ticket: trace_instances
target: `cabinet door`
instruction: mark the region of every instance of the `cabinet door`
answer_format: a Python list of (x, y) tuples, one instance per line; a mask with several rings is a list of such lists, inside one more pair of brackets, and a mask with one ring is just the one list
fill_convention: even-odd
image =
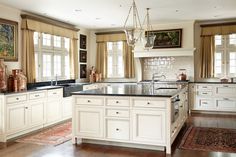
[(72, 97), (65, 97), (67, 98), (63, 98), (62, 101), (62, 115), (63, 119), (71, 118), (72, 116)]
[(50, 101), (50, 98), (47, 102), (46, 107), (46, 116), (47, 124), (53, 123), (58, 121), (61, 120), (62, 116), (62, 112), (61, 114), (62, 108), (61, 99), (51, 99)]
[(45, 106), (45, 102), (44, 100), (42, 101), (31, 101), (30, 104), (30, 108), (29, 117), (30, 125), (31, 127), (38, 126), (43, 124), (45, 119), (45, 113), (44, 115), (45, 108), (44, 110)]
[(216, 101), (216, 106), (218, 111), (228, 111), (235, 112), (236, 110), (236, 99), (234, 98), (217, 98)]
[(27, 119), (28, 108), (27, 104), (16, 104), (7, 107), (7, 127), (6, 129), (8, 134), (12, 134), (25, 129), (26, 128), (28, 124)]
[(133, 140), (136, 141), (145, 143), (150, 144), (164, 145), (165, 143), (166, 136), (165, 132), (166, 132), (165, 126), (166, 122), (165, 117), (165, 111), (156, 111), (142, 110), (138, 110), (136, 109), (132, 111), (132, 112)]
[(103, 117), (103, 109), (101, 108), (92, 108), (80, 107), (76, 107), (75, 114), (75, 127), (74, 129), (77, 136), (84, 137), (100, 138), (103, 137)]

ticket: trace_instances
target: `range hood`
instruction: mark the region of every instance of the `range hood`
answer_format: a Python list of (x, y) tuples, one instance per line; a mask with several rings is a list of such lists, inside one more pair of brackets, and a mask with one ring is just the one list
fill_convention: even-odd
[(135, 58), (150, 57), (155, 57), (172, 56), (193, 56), (194, 54), (194, 52), (196, 48), (172, 48), (170, 49), (159, 49), (143, 50), (134, 50), (133, 53), (134, 51), (134, 56)]

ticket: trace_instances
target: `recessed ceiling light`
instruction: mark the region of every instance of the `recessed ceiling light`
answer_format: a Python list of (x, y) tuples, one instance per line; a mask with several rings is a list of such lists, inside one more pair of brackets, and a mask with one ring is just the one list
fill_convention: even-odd
[(79, 9), (75, 9), (75, 12), (81, 12), (83, 10)]
[(96, 20), (101, 20), (101, 18), (96, 18)]

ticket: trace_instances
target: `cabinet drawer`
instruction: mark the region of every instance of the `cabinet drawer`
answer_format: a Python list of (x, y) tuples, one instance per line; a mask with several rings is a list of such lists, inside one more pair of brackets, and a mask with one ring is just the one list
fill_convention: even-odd
[(57, 97), (62, 97), (62, 89), (63, 88), (59, 89), (48, 90), (48, 98)]
[(42, 92), (38, 92), (30, 93), (29, 95), (29, 99), (32, 100), (43, 98), (47, 97), (46, 96), (46, 92), (44, 91)]
[(114, 109), (107, 109), (106, 112), (106, 116), (111, 117), (115, 117), (128, 118), (129, 116), (129, 110)]
[(129, 105), (129, 98), (107, 98), (106, 101), (106, 105), (109, 106), (123, 106), (126, 107), (124, 106), (128, 107)]
[(209, 85), (197, 85), (197, 90), (212, 90), (213, 88), (213, 86)]
[(148, 98), (144, 99), (137, 99), (133, 98), (132, 100), (134, 108), (135, 107), (147, 107), (162, 108), (166, 108), (166, 101), (164, 100), (157, 100), (156, 98), (156, 100)]
[(18, 102), (27, 101), (27, 94), (21, 94), (21, 95), (7, 96), (6, 98), (6, 102), (9, 103), (14, 103)]
[(213, 92), (211, 91), (199, 91), (198, 94), (200, 96), (212, 96), (213, 94)]
[(76, 97), (76, 104), (79, 105), (87, 105), (102, 106), (103, 104), (103, 98), (102, 97), (98, 97), (94, 96), (96, 97)]
[(215, 109), (215, 106), (212, 99), (209, 99), (205, 98), (207, 99), (201, 98), (196, 100), (198, 100), (198, 108), (200, 109), (204, 109), (202, 110), (207, 109)]
[(223, 95), (230, 95), (231, 97), (231, 95), (235, 97), (236, 97), (236, 93), (235, 95), (236, 91), (236, 87), (234, 86), (227, 85), (223, 85), (221, 86), (217, 86), (216, 89), (216, 95), (220, 95), (218, 96)]
[(222, 98), (220, 99), (216, 99), (216, 106), (219, 111), (228, 111), (235, 112), (236, 110), (236, 99), (234, 98)]
[(119, 120), (107, 119), (106, 128), (107, 128), (106, 137), (109, 139), (125, 140), (129, 140), (130, 136), (129, 135), (129, 121), (125, 120)]

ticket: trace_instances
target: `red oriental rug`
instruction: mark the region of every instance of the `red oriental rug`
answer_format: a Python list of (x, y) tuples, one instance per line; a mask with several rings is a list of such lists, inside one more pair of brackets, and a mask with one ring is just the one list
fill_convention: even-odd
[(197, 127), (195, 127), (191, 126), (187, 131), (184, 136), (183, 140), (182, 140), (180, 145), (179, 148), (184, 149), (194, 150), (207, 151), (225, 152), (229, 152), (236, 153), (236, 130), (234, 129), (213, 128)]
[(72, 137), (72, 126), (71, 122), (65, 122), (67, 123), (60, 124), (56, 126), (43, 130), (42, 131), (35, 134), (24, 137), (17, 140), (15, 141), (18, 142), (27, 143), (43, 145), (53, 145), (55, 146), (63, 143), (71, 139)]

